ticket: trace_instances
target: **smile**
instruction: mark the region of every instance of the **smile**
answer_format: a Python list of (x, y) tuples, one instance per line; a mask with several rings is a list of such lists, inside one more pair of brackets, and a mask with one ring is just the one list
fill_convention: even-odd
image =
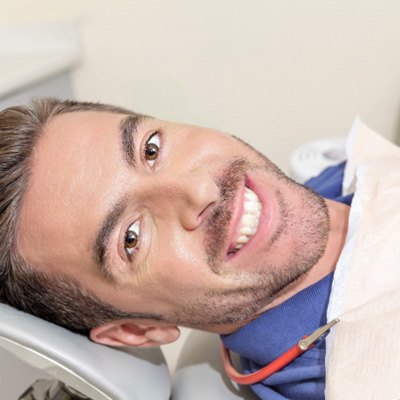
[(257, 195), (250, 189), (246, 187), (243, 198), (243, 211), (238, 226), (237, 233), (229, 248), (228, 255), (235, 254), (254, 236), (258, 229), (262, 207), (262, 205)]

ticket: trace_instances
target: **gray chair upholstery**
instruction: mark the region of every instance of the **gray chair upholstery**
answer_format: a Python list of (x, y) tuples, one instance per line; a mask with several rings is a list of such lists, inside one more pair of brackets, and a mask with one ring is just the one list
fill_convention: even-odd
[[(168, 400), (171, 392), (170, 388), (169, 373), (163, 356), (160, 349), (148, 349), (144, 350), (132, 349), (115, 349), (93, 343), (87, 338), (35, 317), (0, 303), (0, 346), (30, 364), (63, 382), (94, 400)], [(9, 359), (0, 355), (0, 363)], [(3, 385), (7, 383), (2, 377)]]
[(177, 368), (173, 378), (172, 397), (173, 400), (240, 400), (242, 399), (253, 400), (260, 399), (247, 387), (240, 386), (231, 382), (226, 376), (224, 372), (220, 355), (220, 340), (218, 335), (197, 331), (192, 331), (189, 335), (184, 344), (177, 364)]

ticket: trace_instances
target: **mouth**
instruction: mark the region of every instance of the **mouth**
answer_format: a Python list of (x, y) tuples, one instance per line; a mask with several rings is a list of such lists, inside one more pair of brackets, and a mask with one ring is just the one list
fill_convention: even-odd
[(244, 192), (241, 207), (241, 215), (238, 220), (237, 226), (234, 232), (232, 241), (229, 247), (227, 255), (229, 257), (241, 251), (251, 239), (256, 234), (258, 230), (262, 208), (262, 204), (255, 192), (246, 186)]

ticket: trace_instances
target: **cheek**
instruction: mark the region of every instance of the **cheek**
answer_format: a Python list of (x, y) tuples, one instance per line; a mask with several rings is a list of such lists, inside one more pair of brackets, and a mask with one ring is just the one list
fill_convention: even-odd
[(202, 238), (192, 233), (187, 235), (178, 235), (170, 237), (170, 239), (159, 246), (156, 259), (154, 260), (155, 272), (157, 276), (162, 282), (164, 287), (170, 291), (173, 286), (175, 289), (203, 287), (205, 283), (211, 279), (211, 272), (209, 267), (206, 262), (202, 242)]

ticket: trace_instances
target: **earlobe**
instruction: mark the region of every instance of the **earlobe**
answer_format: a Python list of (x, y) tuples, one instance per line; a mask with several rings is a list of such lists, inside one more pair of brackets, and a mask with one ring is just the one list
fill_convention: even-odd
[(91, 329), (90, 336), (91, 340), (98, 343), (116, 347), (130, 346), (137, 347), (150, 347), (170, 343), (178, 339), (180, 335), (180, 331), (178, 327), (171, 325), (159, 325), (156, 323), (148, 321), (116, 320)]

